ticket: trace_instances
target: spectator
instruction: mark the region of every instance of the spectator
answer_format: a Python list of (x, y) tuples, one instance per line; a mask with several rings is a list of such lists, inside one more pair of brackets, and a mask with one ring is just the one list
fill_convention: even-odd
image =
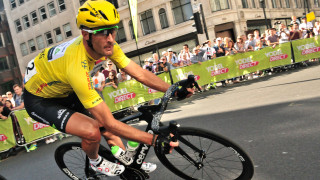
[(292, 20), (290, 24), (298, 23), (299, 26), (300, 22), (296, 17), (297, 16), (292, 16), (291, 18)]
[(203, 57), (206, 50), (205, 49), (201, 49), (199, 45), (193, 49), (193, 53), (190, 58), (191, 62), (194, 64), (196, 63), (201, 64), (205, 61), (204, 57)]
[(8, 118), (8, 117), (11, 112), (11, 110), (5, 106), (1, 101), (0, 103), (0, 119), (4, 119), (3, 120)]
[(154, 61), (154, 63), (158, 63), (159, 59), (159, 57), (157, 53), (153, 53), (152, 57)]
[(292, 29), (292, 31), (290, 33), (290, 40), (294, 40), (303, 38), (302, 37), (302, 34), (300, 30), (299, 31), (299, 27), (298, 23), (294, 23)]
[(23, 89), (22, 88), (20, 85), (16, 84), (13, 87), (15, 93), (13, 97), (15, 102), (15, 108), (14, 106), (13, 110), (23, 109), (24, 107)]
[(1, 99), (2, 104), (5, 104), (6, 99), (7, 101), (7, 96), (5, 95), (3, 95), (1, 96), (2, 100)]
[(289, 42), (290, 38), (290, 32), (286, 27), (284, 24), (280, 24), (279, 35), (280, 39), (279, 37), (279, 44), (286, 43), (284, 42)]
[(192, 64), (190, 58), (188, 60), (189, 55), (188, 57), (186, 53), (183, 53), (182, 55), (182, 59), (179, 60), (180, 66), (188, 66)]
[(108, 60), (107, 62), (107, 66), (105, 70), (102, 71), (102, 72), (106, 78), (109, 77), (109, 73), (112, 72), (114, 72), (116, 75), (116, 72), (113, 68), (113, 64), (111, 60)]
[(312, 30), (313, 28), (313, 26), (311, 22), (307, 22), (306, 16), (303, 16), (302, 18), (302, 22), (299, 26), (299, 30), (302, 31), (302, 37), (304, 37), (308, 34), (308, 30)]
[[(123, 82), (126, 81), (131, 80), (131, 76), (129, 75), (124, 71), (120, 69), (119, 71), (121, 71), (117, 74), (117, 78), (119, 82)], [(149, 62), (149, 64), (150, 62), (152, 67), (152, 63), (153, 63), (150, 59)]]
[(216, 40), (216, 43), (214, 47), (212, 48), (214, 48), (216, 53), (216, 57), (218, 57), (225, 56), (225, 52), (224, 48), (222, 44), (222, 40), (219, 36)]
[(92, 78), (92, 81), (95, 89), (102, 99), (104, 100), (104, 98), (102, 92), (105, 86), (105, 81), (106, 79), (103, 73), (102, 73), (98, 70), (94, 75)]
[(13, 105), (11, 101), (10, 100), (6, 100), (5, 103), (5, 107), (6, 107), (11, 111), (13, 109)]
[(10, 91), (9, 90), (6, 94), (8, 100), (10, 100), (13, 106), (14, 107), (15, 107), (15, 103), (12, 92)]
[(167, 59), (169, 63), (174, 67), (172, 68), (175, 68), (179, 66), (178, 61), (178, 59), (174, 54), (172, 50), (172, 48), (169, 48), (167, 52), (168, 52)]
[(316, 37), (317, 36), (318, 36), (320, 32), (320, 25), (319, 21), (316, 21), (314, 26), (313, 31)]
[(111, 86), (116, 89), (117, 89), (118, 85), (118, 80), (116, 76), (117, 75), (115, 71), (111, 71), (109, 74), (109, 76), (107, 79), (106, 77), (105, 86), (109, 87), (110, 86)]
[(166, 56), (162, 56), (157, 66), (156, 71), (158, 73), (162, 72), (166, 72), (170, 71), (171, 67), (170, 63), (167, 62), (167, 58)]
[(234, 48), (236, 50), (235, 53), (241, 53), (246, 52), (246, 49), (245, 44), (241, 36), (238, 36), (237, 38), (237, 42), (235, 43)]
[(202, 49), (205, 49), (205, 53), (204, 56), (205, 60), (210, 60), (214, 58), (215, 58), (216, 54), (216, 52), (214, 48), (212, 48), (212, 45), (210, 40), (207, 40), (207, 41), (203, 43), (203, 45)]
[(271, 28), (269, 31), (269, 35), (266, 40), (267, 41), (267, 45), (269, 46), (273, 46), (274, 48), (278, 43), (279, 45), (279, 38), (276, 34), (276, 30), (275, 28)]
[(262, 35), (261, 33), (260, 41), (262, 42), (263, 46), (267, 46), (266, 35), (264, 32)]
[(142, 68), (145, 69), (146, 69), (147, 66), (149, 66), (148, 59), (150, 58), (146, 58), (144, 61), (144, 64)]
[(248, 48), (248, 51), (253, 51), (256, 45), (254, 39), (254, 35), (252, 34), (248, 34), (248, 39), (245, 43), (246, 47), (247, 50)]
[(231, 55), (235, 54), (236, 50), (234, 48), (234, 43), (230, 38), (230, 42), (229, 40), (228, 42), (225, 46), (225, 55), (228, 56), (226, 55)]
[(259, 30), (255, 29), (257, 30), (254, 30), (254, 38), (255, 44), (259, 39), (260, 41), (260, 35)]
[(262, 39), (258, 41), (256, 41), (256, 46), (254, 50), (256, 51), (259, 50), (263, 49), (265, 46), (263, 43)]
[(190, 52), (188, 44), (185, 44), (184, 43), (183, 48), (180, 53), (178, 57), (178, 59), (182, 59), (184, 57), (182, 57), (184, 53), (186, 55), (186, 59), (190, 60), (191, 54), (191, 52)]
[(152, 58), (148, 58), (146, 64), (143, 69), (145, 69), (153, 73), (155, 72), (154, 65), (153, 66), (154, 60)]

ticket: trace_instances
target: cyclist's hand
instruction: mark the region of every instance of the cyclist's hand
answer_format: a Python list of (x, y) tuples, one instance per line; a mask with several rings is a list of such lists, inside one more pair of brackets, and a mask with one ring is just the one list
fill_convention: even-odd
[(170, 134), (170, 136), (168, 136), (158, 135), (155, 143), (155, 148), (159, 149), (161, 153), (167, 154), (171, 153), (174, 148), (175, 147), (179, 146), (179, 142), (173, 142), (172, 140), (172, 136), (174, 135)]

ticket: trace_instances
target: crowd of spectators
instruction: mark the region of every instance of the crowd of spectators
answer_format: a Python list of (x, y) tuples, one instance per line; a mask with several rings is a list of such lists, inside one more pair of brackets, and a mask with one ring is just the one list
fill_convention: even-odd
[[(307, 21), (305, 16), (301, 17), (301, 21), (294, 16), (292, 16), (292, 20), (290, 24), (286, 26), (283, 22), (279, 21), (275, 22), (273, 28), (268, 29), (263, 32), (257, 29), (246, 35), (238, 35), (234, 42), (231, 37), (218, 37), (212, 41), (208, 40), (190, 50), (188, 44), (184, 44), (181, 50), (178, 50), (178, 54), (170, 48), (166, 51), (162, 51), (160, 59), (155, 52), (151, 57), (145, 59), (143, 68), (157, 74), (159, 73), (184, 66), (188, 66), (196, 63), (200, 64), (205, 61), (212, 59), (230, 55), (252, 51), (257, 51), (269, 46), (273, 48), (279, 44), (299, 39), (314, 37), (315, 35), (319, 35), (320, 31), (320, 23), (316, 20), (314, 24)], [(263, 76), (267, 73), (271, 75), (275, 68), (250, 74), (250, 75), (245, 78)], [(234, 79), (221, 82), (225, 85), (230, 82), (237, 82), (242, 80), (246, 77), (242, 76)], [(303, 65), (307, 65), (304, 62)]]

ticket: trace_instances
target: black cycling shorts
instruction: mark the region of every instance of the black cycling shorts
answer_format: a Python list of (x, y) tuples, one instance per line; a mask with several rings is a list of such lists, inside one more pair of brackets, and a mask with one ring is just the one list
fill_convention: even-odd
[(41, 123), (49, 125), (62, 132), (65, 132), (66, 125), (69, 119), (73, 113), (78, 112), (86, 115), (92, 117), (88, 111), (84, 107), (75, 93), (71, 93), (68, 97), (64, 98), (44, 98), (34, 95), (30, 93), (24, 88), (24, 102), (25, 108), (30, 117), (35, 120)]

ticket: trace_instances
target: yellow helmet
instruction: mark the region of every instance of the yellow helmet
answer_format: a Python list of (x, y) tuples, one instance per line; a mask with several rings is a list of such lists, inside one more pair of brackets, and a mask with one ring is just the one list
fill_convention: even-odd
[(106, 26), (115, 25), (119, 23), (120, 19), (120, 17), (114, 5), (109, 2), (105, 0), (88, 0), (79, 8), (77, 18), (77, 25), (80, 29), (84, 27), (93, 28), (102, 26)]

